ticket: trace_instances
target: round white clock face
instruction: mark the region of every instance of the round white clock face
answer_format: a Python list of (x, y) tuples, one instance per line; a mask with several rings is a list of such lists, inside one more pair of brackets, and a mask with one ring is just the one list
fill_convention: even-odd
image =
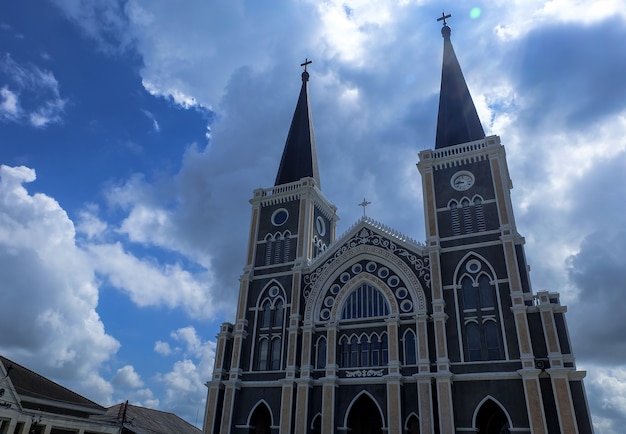
[(459, 191), (463, 191), (469, 189), (474, 183), (474, 176), (470, 172), (465, 171), (459, 172), (454, 175), (451, 179), (451, 184), (453, 188)]

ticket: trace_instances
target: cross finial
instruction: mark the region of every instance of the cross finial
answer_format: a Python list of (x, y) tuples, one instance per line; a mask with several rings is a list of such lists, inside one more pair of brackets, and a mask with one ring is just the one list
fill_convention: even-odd
[(372, 203), (368, 201), (364, 198), (362, 202), (357, 205), (363, 207), (363, 217), (366, 217), (366, 207)]
[(304, 67), (304, 72), (307, 72), (307, 66), (313, 62), (307, 58), (305, 58), (305, 62), (299, 65), (303, 67)]
[(447, 24), (446, 19), (450, 18), (451, 16), (451, 14), (445, 14), (445, 12), (442, 12), (442, 16), (438, 18), (437, 17), (437, 21), (443, 21), (443, 25), (446, 26)]

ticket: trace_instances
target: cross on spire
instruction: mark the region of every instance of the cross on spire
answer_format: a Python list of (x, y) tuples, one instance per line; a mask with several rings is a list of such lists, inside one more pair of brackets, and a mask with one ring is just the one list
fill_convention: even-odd
[(305, 62), (299, 65), (303, 67), (304, 67), (304, 72), (307, 72), (307, 66), (313, 62), (307, 58), (305, 58)]
[(451, 14), (445, 14), (445, 12), (442, 12), (442, 16), (438, 18), (437, 17), (437, 21), (443, 21), (443, 25), (446, 26), (447, 24), (446, 19), (450, 18), (451, 16)]
[(364, 198), (362, 202), (357, 205), (363, 207), (363, 217), (366, 217), (366, 207), (372, 203), (368, 201)]

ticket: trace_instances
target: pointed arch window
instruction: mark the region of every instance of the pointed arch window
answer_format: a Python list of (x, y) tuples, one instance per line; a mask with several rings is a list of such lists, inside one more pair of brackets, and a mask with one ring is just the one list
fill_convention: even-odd
[(269, 350), (269, 339), (262, 339), (259, 341), (258, 352), (257, 365), (257, 369), (261, 370), (265, 370), (267, 366)]
[(272, 340), (271, 362), (270, 369), (273, 370), (279, 370), (281, 366), (280, 367), (281, 361), (281, 341), (280, 337), (277, 337)]
[(249, 368), (255, 370), (277, 370), (281, 368), (282, 360), (282, 347), (281, 343), (284, 342), (285, 327), (286, 307), (284, 295), (284, 290), (277, 284), (269, 285), (262, 295), (257, 307), (253, 341), (255, 346), (249, 361)]
[(388, 363), (388, 344), (387, 335), (384, 331), (380, 336), (375, 332), (368, 334), (364, 333), (359, 337), (353, 335), (349, 337), (344, 335), (339, 339), (338, 352), (340, 355), (340, 368), (374, 367), (383, 366)]
[(488, 358), (490, 360), (501, 359), (501, 345), (500, 343), (498, 326), (495, 321), (487, 320), (484, 325), (485, 336), (486, 346)]
[(414, 365), (417, 363), (416, 352), (416, 340), (415, 335), (412, 330), (408, 330), (404, 336), (404, 361), (406, 365)]
[(480, 277), (478, 281), (479, 290), (480, 306), (482, 308), (495, 308), (495, 292), (493, 286), (490, 281), (489, 277), (483, 274)]
[(500, 360), (505, 357), (505, 353), (502, 334), (495, 283), (489, 275), (484, 272), (485, 268), (475, 259), (471, 259), (470, 263), (469, 272), (462, 277), (458, 297), (460, 306), (459, 311), (460, 323), (463, 340), (465, 361)]
[(274, 312), (272, 324), (275, 327), (282, 327), (283, 323), (284, 309), (282, 300), (278, 300), (275, 304), (274, 308)]
[(326, 361), (327, 343), (326, 338), (323, 336), (318, 339), (317, 343), (316, 364), (316, 369), (324, 369), (326, 365)]
[(474, 287), (472, 279), (469, 277), (465, 277), (462, 281), (462, 294), (463, 310), (471, 310), (476, 309), (476, 288)]
[(469, 322), (466, 326), (466, 334), (468, 353), (468, 361), (477, 361), (482, 360), (482, 354), (480, 332), (478, 324), (475, 322)]
[(270, 300), (266, 300), (263, 304), (262, 311), (261, 328), (269, 328), (271, 323), (271, 304)]

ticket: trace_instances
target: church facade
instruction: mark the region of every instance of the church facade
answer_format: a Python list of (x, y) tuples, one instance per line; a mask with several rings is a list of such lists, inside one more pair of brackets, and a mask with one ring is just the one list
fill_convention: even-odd
[(394, 433), (592, 433), (592, 426), (583, 383), (584, 372), (576, 369), (565, 317), (557, 292), (532, 292), (521, 234), (517, 232), (510, 195), (511, 185), (504, 148), (498, 136), (485, 136), (451, 43), (451, 30), (443, 21), (444, 56), (435, 149), (420, 151), (418, 167), (422, 179), (426, 240), (421, 244), (365, 216), (341, 237), (336, 237), (337, 208), (322, 194), (309, 107), (307, 61), (302, 76), (302, 85), (274, 187), (253, 191), (249, 244), (234, 323), (224, 323), (217, 338), (215, 366), (208, 388), (204, 433), (252, 433)]

